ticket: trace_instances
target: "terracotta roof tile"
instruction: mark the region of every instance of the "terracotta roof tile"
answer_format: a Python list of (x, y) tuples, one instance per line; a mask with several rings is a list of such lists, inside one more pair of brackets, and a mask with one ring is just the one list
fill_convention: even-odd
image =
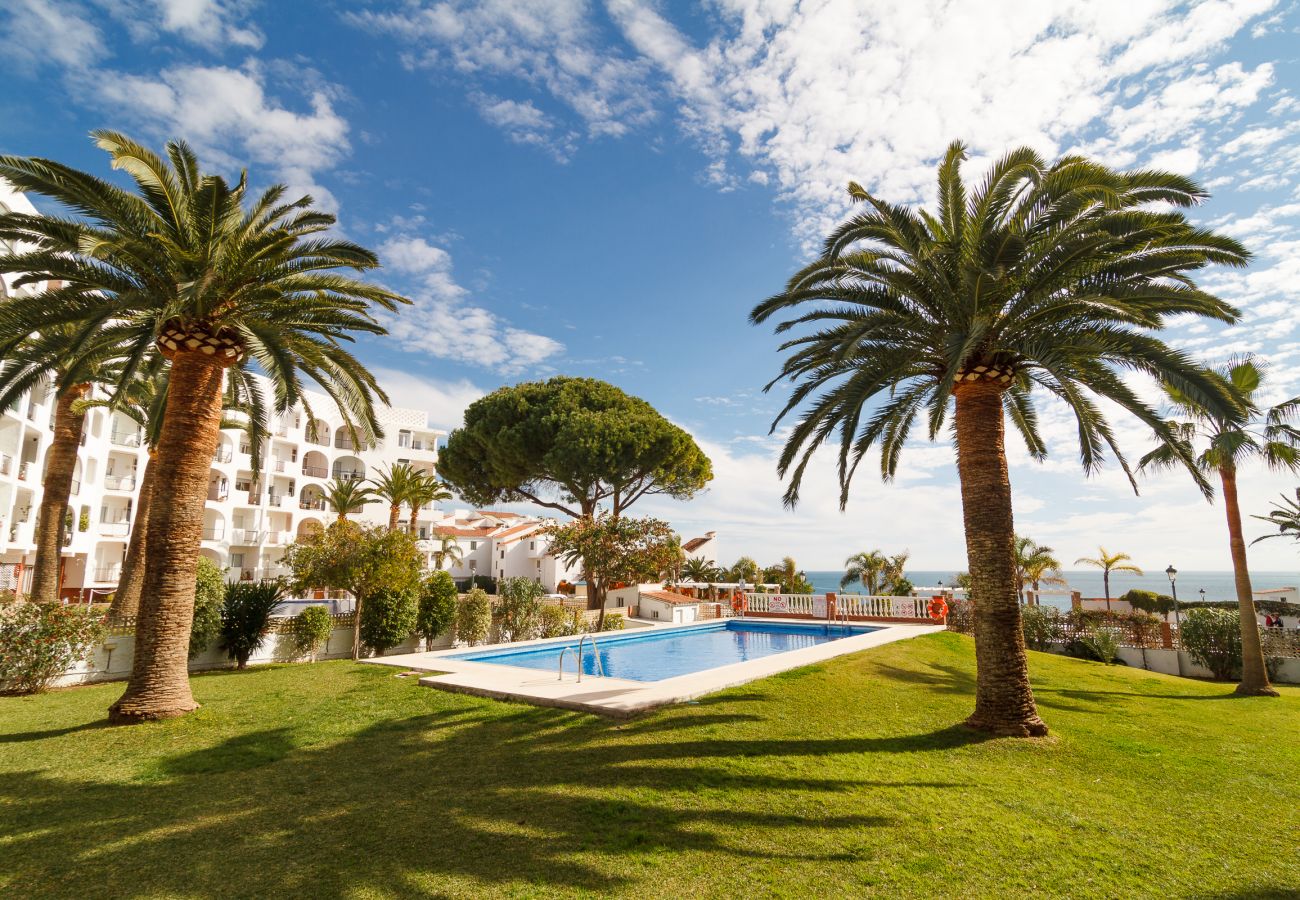
[(707, 537), (697, 537), (689, 540), (684, 543), (682, 549), (687, 552), (691, 552), (708, 543), (711, 539)]
[(688, 597), (684, 595), (669, 591), (639, 591), (639, 597), (647, 597), (674, 605), (689, 604), (693, 605), (701, 603), (701, 599)]

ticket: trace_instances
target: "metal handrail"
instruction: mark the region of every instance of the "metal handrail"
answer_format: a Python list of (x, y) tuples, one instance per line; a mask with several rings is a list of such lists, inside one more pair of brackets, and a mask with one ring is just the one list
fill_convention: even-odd
[[(563, 681), (563, 664), (566, 652), (567, 653), (574, 648), (564, 646), (559, 657), (558, 674), (558, 680)], [(580, 680), (581, 672), (580, 663), (578, 673)]]
[(606, 677), (603, 668), (598, 652), (598, 648), (594, 637), (589, 634), (584, 633), (581, 637), (577, 646), (578, 664), (578, 681), (581, 682), (583, 673), (583, 646), (586, 641), (590, 640), (592, 645), (597, 668), (600, 670), (600, 677)]

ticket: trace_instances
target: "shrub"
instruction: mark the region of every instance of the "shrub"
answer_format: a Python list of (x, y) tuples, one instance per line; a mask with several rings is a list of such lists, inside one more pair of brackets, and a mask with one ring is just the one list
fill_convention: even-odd
[(236, 660), (238, 669), (246, 668), (248, 659), (264, 643), (272, 612), (281, 600), (283, 588), (278, 582), (241, 582), (226, 584), (221, 619), (221, 641), (230, 658)]
[(445, 633), (454, 626), (457, 606), (457, 591), (451, 575), (447, 571), (439, 570), (431, 574), (422, 584), (418, 612), (416, 630), (425, 640), (426, 650), (431, 650), (433, 643), (438, 636)]
[(314, 659), (317, 652), (329, 639), (333, 626), (333, 620), (328, 610), (320, 606), (308, 606), (289, 622), (289, 631), (291, 646), (298, 656), (310, 656)]
[(545, 638), (572, 635), (578, 633), (576, 618), (573, 611), (563, 606), (554, 604), (543, 604), (539, 610), (538, 619), (539, 636)]
[(74, 665), (87, 659), (107, 635), (103, 618), (86, 612), (79, 607), (27, 602), (8, 605), (0, 611), (0, 689), (8, 693), (35, 693), (43, 691), (57, 678)]
[(959, 633), (972, 634), (974, 627), (974, 605), (969, 599), (951, 598), (948, 602), (949, 610), (946, 621), (946, 628)]
[(226, 583), (222, 570), (213, 562), (205, 557), (199, 557), (193, 621), (191, 629), (188, 656), (192, 659), (201, 653), (220, 637), (222, 625), (222, 609), (226, 593)]
[(486, 592), (479, 588), (475, 588), (459, 601), (457, 610), (455, 631), (457, 639), (472, 645), (483, 642), (487, 637), (491, 628), (491, 606)]
[(1182, 616), (1180, 634), (1181, 647), (1188, 652), (1194, 661), (1210, 669), (1216, 679), (1231, 680), (1240, 669), (1242, 656), (1239, 614), (1227, 610), (1202, 608), (1192, 610)]
[(1046, 651), (1053, 645), (1064, 640), (1064, 623), (1058, 610), (1053, 607), (1027, 606), (1022, 609), (1022, 627), (1025, 643), (1031, 650)]
[(1119, 599), (1129, 603), (1134, 610), (1139, 610), (1149, 613), (1165, 614), (1174, 610), (1175, 604), (1171, 596), (1140, 589), (1131, 589)]
[(1102, 627), (1095, 630), (1088, 636), (1079, 639), (1100, 661), (1109, 666), (1115, 661), (1120, 649), (1120, 640), (1115, 631), (1109, 628)]
[(607, 613), (604, 619), (604, 624), (603, 631), (612, 631), (623, 630), (625, 626), (624, 618), (622, 614), (618, 613)]
[(535, 637), (538, 629), (541, 601), (544, 592), (540, 584), (530, 579), (522, 577), (503, 579), (500, 585), (500, 592), (497, 610), (501, 617), (501, 627), (504, 639), (511, 641), (527, 640)]
[(380, 590), (368, 597), (361, 611), (360, 636), (362, 642), (376, 654), (380, 654), (392, 647), (405, 641), (416, 630), (418, 615), (418, 594), (410, 591)]

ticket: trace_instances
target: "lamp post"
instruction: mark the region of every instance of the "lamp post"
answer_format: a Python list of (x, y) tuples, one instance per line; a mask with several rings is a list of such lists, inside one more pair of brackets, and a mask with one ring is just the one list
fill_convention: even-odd
[(1171, 563), (1165, 571), (1170, 583), (1175, 615), (1175, 627), (1180, 628), (1180, 621), (1179, 608), (1176, 590), (1176, 581), (1177, 571)]
[(1206, 590), (1202, 587), (1199, 592), (1201, 602), (1204, 603), (1206, 598)]

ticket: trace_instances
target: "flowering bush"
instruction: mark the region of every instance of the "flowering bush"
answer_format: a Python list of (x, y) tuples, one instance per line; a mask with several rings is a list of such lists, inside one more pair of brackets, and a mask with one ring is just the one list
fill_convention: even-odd
[(455, 627), (457, 639), (472, 645), (485, 641), (490, 633), (492, 618), (491, 606), (487, 594), (480, 588), (473, 588), (460, 602), (457, 610)]
[(0, 611), (0, 690), (11, 693), (36, 693), (44, 690), (58, 677), (74, 665), (87, 659), (106, 634), (103, 618), (76, 607), (28, 602), (10, 605)]
[(577, 611), (568, 609), (560, 605), (550, 604), (544, 604), (539, 611), (539, 636), (545, 638), (573, 635), (578, 633)]

